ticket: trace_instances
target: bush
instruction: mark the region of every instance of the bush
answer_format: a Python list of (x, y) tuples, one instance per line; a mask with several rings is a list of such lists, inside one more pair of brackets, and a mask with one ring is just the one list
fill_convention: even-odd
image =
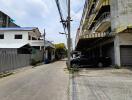
[(31, 65), (33, 66), (37, 65), (38, 61), (34, 60), (36, 59), (31, 59)]
[(120, 69), (122, 67), (120, 66), (116, 65), (114, 66), (116, 69)]
[(79, 68), (75, 67), (77, 68), (73, 67), (75, 68), (68, 68), (70, 74), (71, 72), (72, 74), (76, 72), (79, 72)]

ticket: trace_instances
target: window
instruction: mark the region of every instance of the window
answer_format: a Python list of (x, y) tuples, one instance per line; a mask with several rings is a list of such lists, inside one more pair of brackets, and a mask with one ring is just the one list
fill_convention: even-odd
[(22, 39), (22, 35), (15, 35), (15, 39)]
[(4, 34), (0, 34), (0, 39), (4, 39)]

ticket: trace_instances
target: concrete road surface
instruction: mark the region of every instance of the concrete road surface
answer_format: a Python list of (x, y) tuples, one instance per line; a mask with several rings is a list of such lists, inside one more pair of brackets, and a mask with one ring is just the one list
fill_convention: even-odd
[(0, 80), (0, 100), (67, 100), (68, 98), (68, 82), (69, 78), (67, 73), (64, 71), (65, 63), (64, 61), (59, 61), (51, 64), (45, 65), (44, 65), (31, 69), (25, 70), (27, 71), (17, 73), (8, 77), (1, 79)]
[(74, 77), (70, 80), (71, 86), (70, 86), (72, 90), (72, 100), (132, 100), (132, 70), (130, 69), (111, 69), (107, 68), (105, 69), (93, 69), (83, 70), (78, 73), (74, 74)]

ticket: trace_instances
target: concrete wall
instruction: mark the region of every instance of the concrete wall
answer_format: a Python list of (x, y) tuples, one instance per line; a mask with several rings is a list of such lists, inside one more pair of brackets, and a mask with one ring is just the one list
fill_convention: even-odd
[(114, 31), (118, 33), (119, 32), (125, 29), (129, 26), (132, 26), (132, 19), (131, 21), (132, 15), (132, 0), (110, 0), (111, 2), (111, 17), (112, 31)]
[[(39, 34), (29, 31), (0, 31), (0, 34), (4, 34), (4, 39), (0, 39), (0, 43), (4, 45), (13, 44), (12, 46), (15, 46), (15, 44), (20, 44), (21, 45), (24, 44), (30, 44), (32, 46), (42, 46), (40, 47), (44, 46), (44, 41), (43, 40), (29, 40), (29, 36), (32, 37), (36, 37), (36, 39), (40, 38), (39, 37)], [(15, 35), (22, 35), (22, 39), (15, 39)], [(16, 47), (9, 47), (12, 48), (18, 48)], [(20, 46), (18, 45), (16, 45), (18, 46)], [(8, 46), (7, 47), (8, 49)]]
[(119, 36), (119, 44), (122, 45), (132, 45), (132, 33), (120, 33)]
[[(0, 31), (0, 34), (4, 34), (4, 39), (0, 39), (0, 43), (8, 44), (17, 43), (28, 43), (28, 32), (26, 31)], [(14, 39), (14, 36), (17, 34), (21, 34), (22, 35), (22, 39)]]
[(119, 66), (121, 66), (121, 54), (120, 50), (121, 48), (119, 47), (124, 46), (130, 46), (131, 45), (132, 47), (132, 34), (130, 33), (122, 33), (118, 34), (115, 36), (114, 45), (115, 59), (115, 64)]

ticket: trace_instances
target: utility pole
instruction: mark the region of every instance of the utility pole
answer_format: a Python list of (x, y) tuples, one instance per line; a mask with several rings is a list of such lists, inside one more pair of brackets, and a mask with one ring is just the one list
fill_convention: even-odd
[(71, 19), (70, 15), (71, 17), (70, 13), (71, 5), (70, 4), (70, 0), (68, 0), (68, 15), (67, 22), (68, 36), (68, 40), (67, 38), (68, 42), (68, 66), (70, 69), (70, 65), (71, 53), (71, 25), (70, 21), (71, 23)]
[[(71, 17), (70, 13), (71, 7), (70, 3), (71, 5), (70, 0), (66, 0), (68, 1), (68, 7), (67, 5), (68, 9), (68, 15), (67, 20), (64, 20), (62, 14), (60, 7), (60, 5), (59, 0), (55, 0), (57, 5), (57, 6), (60, 16), (61, 21), (60, 22), (62, 23), (65, 33), (63, 34), (66, 34), (68, 32), (67, 36), (67, 40), (68, 54), (67, 52), (68, 58), (68, 68), (70, 68), (70, 64), (71, 52), (71, 18), (70, 15)], [(65, 30), (66, 26), (67, 28), (67, 32)]]
[(46, 54), (46, 50), (45, 52), (46, 48), (46, 43), (45, 39), (46, 33), (44, 28), (44, 35), (43, 33), (44, 43), (44, 61), (45, 63)]

